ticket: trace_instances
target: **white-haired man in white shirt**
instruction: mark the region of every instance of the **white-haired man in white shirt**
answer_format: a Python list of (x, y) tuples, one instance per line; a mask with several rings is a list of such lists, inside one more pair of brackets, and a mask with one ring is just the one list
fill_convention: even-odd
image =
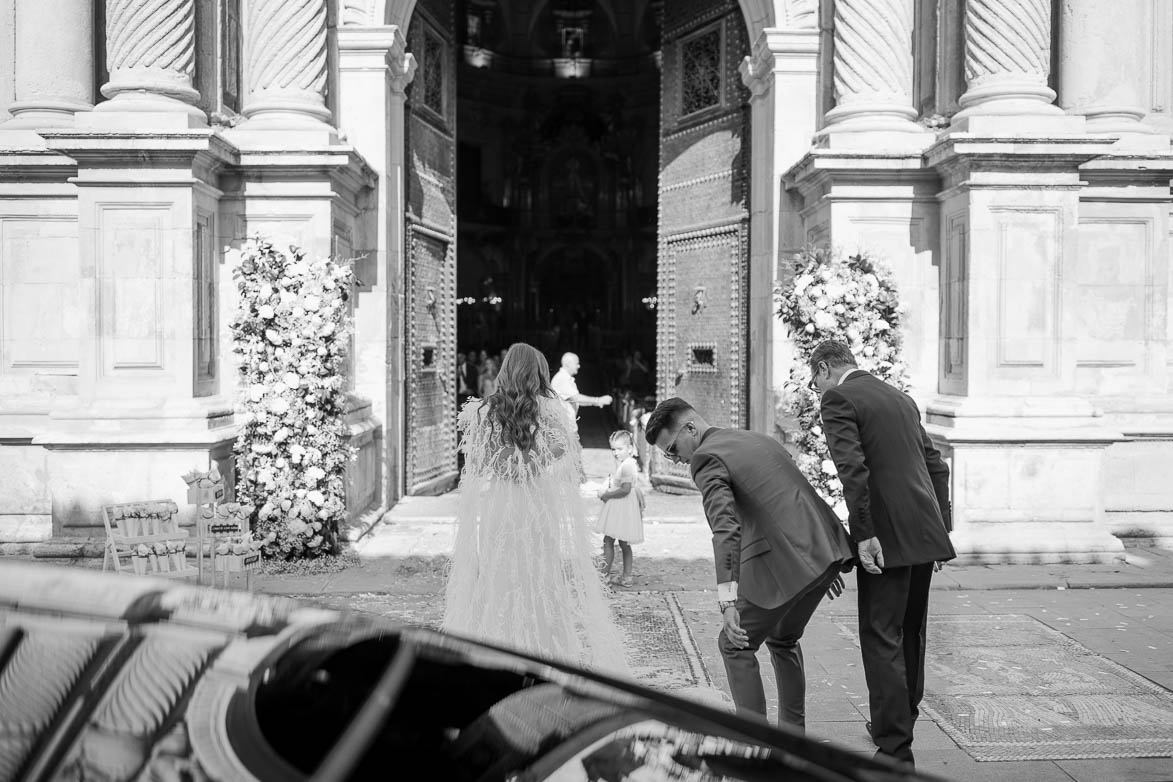
[(580, 393), (575, 378), (580, 368), (580, 359), (575, 353), (567, 352), (562, 356), (560, 369), (554, 375), (551, 381), (552, 388), (565, 407), (573, 428), (576, 433), (578, 428), (577, 417), (577, 411), (579, 407), (584, 405), (598, 407), (604, 407), (612, 403), (612, 398), (609, 394), (597, 397), (588, 396)]

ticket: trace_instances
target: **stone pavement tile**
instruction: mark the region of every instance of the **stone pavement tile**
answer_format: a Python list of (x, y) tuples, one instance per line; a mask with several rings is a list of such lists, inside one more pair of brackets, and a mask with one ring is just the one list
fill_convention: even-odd
[[(919, 750), (914, 746), (917, 771), (941, 777), (956, 782), (1072, 782), (1072, 778), (1052, 761), (1001, 761), (977, 762), (962, 751), (936, 750)], [(1126, 782), (1112, 777), (1102, 777), (1098, 782)]]
[(1173, 759), (1165, 758), (1129, 758), (1123, 759), (1069, 760), (1053, 761), (1057, 766), (1078, 782), (1173, 782)]
[(809, 713), (806, 728), (808, 737), (820, 741), (833, 743), (842, 748), (872, 755), (876, 749), (865, 729), (865, 722), (861, 719), (856, 719), (845, 721), (837, 721), (823, 720), (811, 721)]
[(253, 582), (254, 591), (269, 594), (316, 594), (322, 592), (328, 582), (330, 574), (319, 574), (317, 575), (256, 575)]
[(934, 586), (938, 588), (946, 588), (977, 590), (992, 589), (1029, 589), (1050, 586), (1061, 585), (1065, 583), (1044, 566), (1030, 565), (947, 565), (942, 571), (934, 575)]
[(366, 592), (376, 592), (394, 594), (435, 594), (443, 591), (444, 583), (441, 567), (425, 559), (400, 560), (389, 558), (364, 559), (362, 566), (331, 574), (323, 591), (339, 594)]

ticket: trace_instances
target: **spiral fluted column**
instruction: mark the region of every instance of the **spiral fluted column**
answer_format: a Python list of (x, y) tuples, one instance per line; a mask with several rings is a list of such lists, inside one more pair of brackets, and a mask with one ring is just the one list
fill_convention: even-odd
[(1149, 67), (1145, 24), (1148, 0), (1068, 0), (1062, 4), (1060, 12), (1059, 105), (1068, 112), (1086, 116), (1088, 132), (1111, 134), (1153, 134), (1154, 128), (1139, 122), (1146, 114), (1142, 89)]
[(327, 66), (327, 0), (246, 0), (246, 12), (244, 53), (246, 86), (242, 112), (254, 125), (258, 122), (283, 126), (321, 125), (330, 121), (331, 113), (326, 106)]
[(14, 117), (5, 124), (5, 128), (43, 128), (73, 125), (74, 113), (91, 110), (93, 102), (93, 3), (89, 0), (16, 0), (14, 21), (15, 29), (15, 102), (8, 107)]
[(894, 131), (921, 133), (925, 130), (914, 122), (917, 116), (912, 99), (913, 73), (912, 38), (915, 0), (836, 0), (834, 11), (833, 89), (836, 106), (826, 114), (824, 132), (853, 131)]
[(1062, 112), (1053, 102), (1057, 94), (1047, 85), (1050, 71), (1052, 0), (967, 0), (965, 18), (965, 71), (967, 90), (958, 100), (962, 109), (957, 119), (979, 114), (1018, 115), (1058, 115)]
[(152, 112), (183, 112), (203, 123), (205, 115), (195, 106), (200, 96), (193, 86), (195, 66), (195, 28), (194, 5), (190, 0), (109, 0), (106, 9), (106, 49), (110, 80), (101, 89), (101, 93), (112, 100), (100, 104), (95, 110), (101, 112), (147, 111)]

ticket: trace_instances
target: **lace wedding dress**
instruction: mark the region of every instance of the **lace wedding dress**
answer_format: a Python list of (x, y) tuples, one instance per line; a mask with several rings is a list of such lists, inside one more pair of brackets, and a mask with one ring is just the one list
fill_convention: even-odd
[(541, 399), (533, 447), (524, 452), (502, 441), (501, 432), (487, 421), (487, 409), (477, 398), (466, 403), (458, 418), (465, 461), (458, 504), (458, 529), (447, 581), (444, 630), (616, 675), (630, 675), (624, 657), (620, 632), (611, 617), (600, 576), (592, 561), (592, 540), (579, 487), (581, 448), (557, 399)]

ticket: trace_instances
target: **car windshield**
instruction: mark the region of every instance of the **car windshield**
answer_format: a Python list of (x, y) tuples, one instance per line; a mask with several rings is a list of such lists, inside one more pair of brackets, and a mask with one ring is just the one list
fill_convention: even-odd
[(795, 780), (904, 779), (872, 768), (864, 775), (851, 772), (856, 762), (828, 755), (826, 766), (787, 750), (811, 745), (805, 738), (782, 735), (763, 726), (749, 732), (770, 733), (774, 740), (763, 740), (704, 714), (704, 708), (684, 709), (643, 694), (640, 687), (612, 684), (507, 652), (425, 632), (369, 632), (350, 637), (322, 636), (289, 649), (266, 673), (253, 701), (256, 724), (263, 741), (250, 743), (247, 730), (236, 731), (241, 757), (260, 742), (267, 752), (252, 752), (250, 768), (260, 779), (366, 780), (379, 779), (507, 780), (511, 779), (601, 782), (628, 780)]

